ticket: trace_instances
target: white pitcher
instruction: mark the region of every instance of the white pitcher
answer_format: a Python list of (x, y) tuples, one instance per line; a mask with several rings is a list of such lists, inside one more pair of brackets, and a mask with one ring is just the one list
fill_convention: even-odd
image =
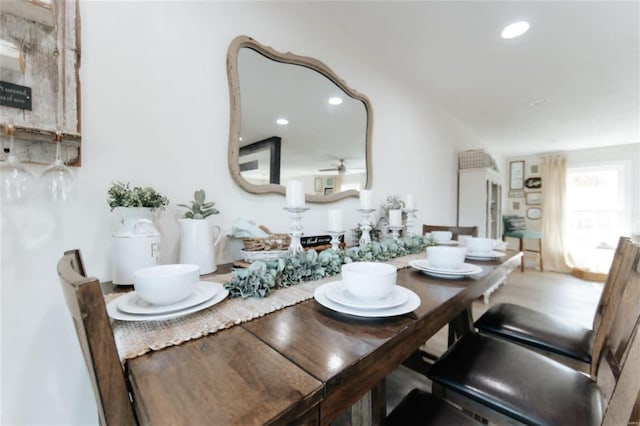
[(180, 263), (187, 264), (196, 264), (200, 266), (200, 274), (207, 274), (217, 271), (217, 266), (215, 252), (215, 248), (222, 236), (220, 226), (212, 225), (205, 219), (179, 219), (180, 233)]

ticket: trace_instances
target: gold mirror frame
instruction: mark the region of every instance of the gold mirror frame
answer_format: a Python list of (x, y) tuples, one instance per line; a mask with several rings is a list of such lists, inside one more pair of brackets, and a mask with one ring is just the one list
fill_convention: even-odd
[[(238, 67), (238, 56), (241, 48), (249, 48), (274, 61), (303, 66), (317, 72), (327, 78), (352, 98), (362, 102), (366, 112), (365, 157), (366, 167), (366, 179), (363, 189), (371, 189), (372, 179), (371, 140), (373, 118), (371, 105), (367, 97), (352, 89), (325, 64), (314, 58), (296, 55), (289, 52), (282, 53), (262, 44), (247, 36), (238, 36), (232, 42), (228, 50), (227, 61), (227, 68), (230, 96), (230, 127), (228, 157), (229, 169), (233, 179), (242, 188), (249, 193), (260, 194), (271, 193), (286, 194), (285, 186), (278, 184), (269, 184), (257, 185), (247, 181), (241, 174), (239, 161), (241, 125), (240, 85)], [(354, 189), (326, 195), (305, 194), (306, 201), (313, 203), (328, 203), (350, 197), (359, 197), (359, 191)]]

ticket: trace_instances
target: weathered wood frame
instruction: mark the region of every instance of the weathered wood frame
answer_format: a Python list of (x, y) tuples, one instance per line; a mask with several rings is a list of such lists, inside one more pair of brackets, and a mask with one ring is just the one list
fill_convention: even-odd
[[(321, 74), (333, 82), (351, 97), (360, 101), (364, 104), (367, 116), (365, 157), (367, 173), (364, 189), (370, 189), (372, 185), (371, 139), (373, 118), (371, 104), (367, 97), (352, 89), (325, 64), (314, 58), (296, 55), (289, 52), (283, 53), (277, 51), (270, 47), (262, 45), (250, 37), (242, 35), (235, 38), (228, 49), (227, 62), (227, 68), (230, 96), (230, 124), (228, 158), (230, 172), (235, 182), (246, 191), (255, 194), (275, 193), (282, 194), (286, 193), (284, 186), (275, 184), (261, 185), (252, 184), (241, 177), (239, 161), (241, 118), (240, 91), (238, 67), (238, 55), (241, 48), (250, 48), (274, 61), (304, 66)], [(327, 203), (350, 197), (359, 197), (359, 190), (349, 190), (327, 195), (319, 195), (308, 193), (305, 196), (307, 202), (318, 203)]]
[[(53, 0), (51, 6), (54, 19), (54, 27), (50, 30), (54, 32), (56, 51), (51, 53), (57, 58), (57, 80), (47, 83), (57, 88), (56, 98), (39, 101), (55, 106), (56, 111), (49, 114), (40, 111), (25, 111), (0, 105), (0, 114), (3, 118), (1, 122), (3, 133), (6, 133), (6, 125), (13, 124), (15, 132), (14, 153), (21, 161), (45, 164), (52, 163), (55, 158), (55, 133), (60, 130), (62, 137), (62, 158), (65, 163), (76, 166), (81, 166), (81, 90), (79, 74), (81, 59), (81, 32), (79, 0)], [(33, 51), (35, 46), (22, 40), (21, 50)], [(25, 25), (34, 25), (40, 28), (43, 24), (25, 19)], [(34, 63), (27, 63), (27, 68), (34, 68)], [(35, 81), (31, 83), (35, 88), (39, 82)], [(44, 52), (38, 52), (41, 61)], [(6, 143), (2, 148), (9, 148)], [(19, 32), (17, 31), (12, 35), (16, 36)], [(51, 118), (52, 113), (55, 117)]]

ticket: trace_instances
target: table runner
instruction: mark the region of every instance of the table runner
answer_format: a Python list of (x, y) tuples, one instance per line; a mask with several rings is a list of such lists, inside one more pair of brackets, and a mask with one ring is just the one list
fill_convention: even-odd
[[(122, 362), (142, 355), (153, 350), (159, 350), (226, 329), (312, 298), (316, 288), (328, 282), (340, 280), (340, 274), (318, 280), (305, 282), (275, 291), (266, 298), (228, 298), (218, 304), (204, 310), (182, 317), (159, 321), (128, 321), (112, 320), (113, 332), (119, 355)], [(424, 252), (395, 258), (387, 262), (400, 269), (408, 267), (410, 260), (424, 258)], [(230, 274), (212, 276), (203, 280), (221, 283), (227, 282), (232, 278)], [(105, 296), (105, 301), (108, 303), (123, 295), (123, 293), (112, 293)]]

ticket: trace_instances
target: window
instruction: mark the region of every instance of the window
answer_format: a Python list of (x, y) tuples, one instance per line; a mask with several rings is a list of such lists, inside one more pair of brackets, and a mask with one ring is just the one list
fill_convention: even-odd
[(611, 164), (583, 167), (573, 167), (567, 169), (567, 218), (568, 224), (567, 247), (570, 255), (576, 267), (596, 272), (607, 273), (620, 235), (628, 235), (630, 230), (629, 206), (625, 192), (625, 163), (616, 163)]

